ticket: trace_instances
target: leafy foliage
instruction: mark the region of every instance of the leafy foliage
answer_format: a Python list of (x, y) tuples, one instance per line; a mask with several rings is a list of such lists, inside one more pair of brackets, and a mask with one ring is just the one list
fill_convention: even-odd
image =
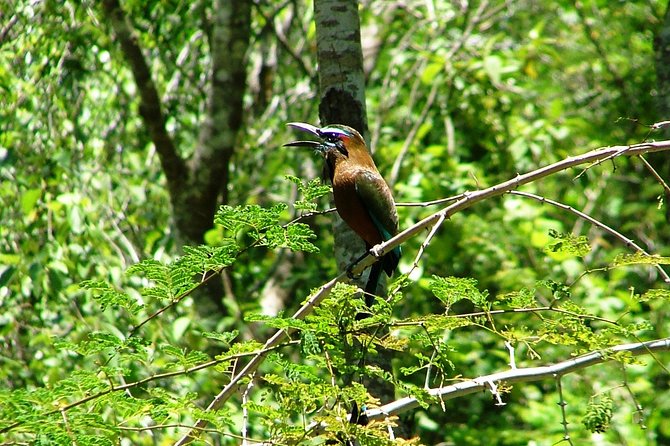
[[(389, 285), (390, 295), (377, 298), (368, 318), (356, 319), (366, 305), (357, 287), (338, 283), (303, 320), (288, 316), (336, 275), (331, 221), (337, 214), (324, 212), (330, 188), (318, 180), (321, 160), (303, 152), (276, 148), (289, 139), (285, 121), (317, 121), (315, 29), (310, 2), (255, 2), (243, 128), (229, 166), (230, 186), (202, 245), (184, 246), (176, 236), (164, 172), (139, 109), (141, 91), (98, 2), (17, 2), (7, 7), (0, 28), (0, 341), (0, 442), (40, 444), (172, 444), (200, 419), (208, 421), (205, 443), (238, 444), (241, 430), (249, 441), (313, 445), (357, 439), (360, 444), (554, 445), (568, 433), (575, 444), (591, 442), (593, 432), (607, 443), (667, 444), (670, 438), (667, 354), (607, 356), (612, 362), (561, 378), (562, 394), (551, 382), (498, 384), (504, 409), (488, 393), (436, 400), (426, 389), (461, 383), (506, 369), (542, 366), (616, 345), (667, 338), (670, 295), (660, 271), (668, 265), (667, 203), (662, 189), (639, 159), (615, 159), (580, 170), (553, 174), (525, 188), (584, 212), (642, 246), (649, 254), (633, 253), (626, 244), (557, 207), (510, 195), (484, 202), (446, 221), (429, 242), (420, 234), (403, 243), (402, 278)], [(654, 101), (661, 92), (653, 71), (653, 41), (666, 11), (664, 2), (362, 2), (360, 11), (366, 55), (369, 132), (375, 159), (399, 202), (429, 202), (498, 183), (521, 173), (599, 146), (637, 142), (649, 136), (648, 124), (661, 120)], [(213, 7), (205, 2), (146, 4), (132, 1), (121, 4), (149, 65), (169, 134), (184, 159), (199, 149), (199, 130), (207, 120)], [(216, 410), (204, 409), (252, 358), (265, 358), (257, 372), (242, 379), (235, 396)], [(351, 414), (405, 398), (417, 401), (408, 412), (357, 424)], [(405, 229), (434, 210), (427, 206), (399, 206), (400, 227)], [(223, 276), (223, 297), (209, 302), (201, 291)], [(667, 154), (647, 157), (667, 183)], [(288, 337), (269, 348), (263, 343), (276, 329)], [(581, 426), (577, 415), (588, 402)]]
[(305, 183), (298, 177), (291, 175), (287, 175), (286, 179), (296, 185), (300, 194), (304, 198), (294, 202), (293, 206), (298, 210), (314, 212), (317, 208), (315, 201), (321, 197), (329, 193), (331, 190), (330, 186), (324, 185), (322, 184), (320, 179), (316, 178)]
[(591, 248), (586, 237), (582, 235), (578, 237), (570, 233), (566, 234), (557, 233), (554, 229), (549, 231), (549, 236), (556, 240), (547, 246), (547, 251), (553, 253), (568, 253), (580, 257), (584, 257), (590, 252)]
[(607, 395), (602, 395), (597, 398), (593, 397), (591, 398), (587, 407), (587, 411), (582, 421), (585, 427), (590, 431), (594, 433), (602, 433), (607, 431), (611, 422), (613, 414), (613, 399)]
[(471, 302), (475, 305), (481, 308), (488, 308), (487, 297), (487, 293), (482, 293), (476, 288), (477, 284), (476, 280), (468, 278), (459, 278), (451, 277), (447, 278), (433, 277), (434, 281), (431, 284), (431, 290), (445, 305), (448, 308), (457, 302), (463, 299)]

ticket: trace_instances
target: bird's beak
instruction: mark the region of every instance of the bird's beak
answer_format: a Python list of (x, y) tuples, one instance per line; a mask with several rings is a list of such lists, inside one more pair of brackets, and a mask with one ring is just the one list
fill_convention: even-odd
[[(319, 128), (307, 123), (292, 122), (287, 124), (290, 127), (309, 133), (314, 136), (320, 139), (320, 135)], [(304, 141), (295, 141), (284, 144), (282, 146), (297, 147), (305, 147), (317, 150), (322, 147), (322, 142), (318, 141)]]
[(315, 136), (319, 137), (320, 135), (320, 129), (310, 124), (297, 122), (292, 122), (287, 124), (290, 127), (307, 132)]

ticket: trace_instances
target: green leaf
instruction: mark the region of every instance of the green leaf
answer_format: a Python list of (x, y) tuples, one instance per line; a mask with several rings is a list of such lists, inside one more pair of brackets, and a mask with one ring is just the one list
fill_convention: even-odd
[(553, 298), (557, 300), (568, 299), (571, 295), (570, 287), (562, 283), (549, 279), (548, 280), (538, 281), (536, 286), (541, 287), (548, 288), (552, 293)]
[(433, 276), (433, 280), (430, 285), (430, 289), (437, 298), (441, 300), (448, 309), (455, 303), (461, 300), (466, 300), (470, 301), (480, 308), (488, 308), (489, 304), (487, 300), (488, 296), (487, 290), (482, 292), (477, 289), (477, 281), (472, 278), (445, 277)]
[(421, 82), (425, 85), (430, 85), (434, 82), (436, 77), (441, 73), (445, 72), (445, 65), (443, 60), (439, 60), (428, 64), (421, 74)]
[[(160, 262), (152, 259), (145, 260), (132, 266), (127, 270), (127, 274), (136, 275), (142, 275), (152, 282), (152, 286), (148, 286), (142, 289), (142, 296), (154, 300), (174, 300), (193, 289), (197, 285), (196, 276), (203, 274), (203, 262), (198, 262), (199, 257), (195, 256), (196, 260), (191, 256), (187, 255), (179, 258), (169, 265)], [(191, 254), (195, 251), (202, 252), (196, 248), (192, 248), (185, 247), (184, 250)]]
[(239, 337), (239, 331), (235, 330), (233, 331), (225, 332), (219, 333), (221, 332), (202, 332), (202, 336), (206, 338), (215, 340), (223, 343), (227, 345), (233, 342), (235, 338)]
[(535, 289), (530, 289), (524, 288), (517, 291), (510, 292), (497, 296), (496, 300), (500, 302), (504, 302), (508, 304), (511, 308), (527, 308), (532, 306), (536, 304), (535, 293)]
[(142, 307), (136, 300), (127, 294), (116, 289), (110, 284), (104, 281), (88, 280), (80, 283), (80, 286), (85, 289), (91, 291), (92, 295), (98, 302), (102, 310), (104, 310), (109, 307), (116, 308), (124, 308), (132, 314), (137, 314)]
[(172, 335), (176, 340), (180, 340), (190, 325), (191, 323), (191, 317), (185, 316), (176, 319), (172, 325)]
[(214, 222), (234, 234), (242, 230), (249, 231), (254, 239), (260, 238), (262, 232), (266, 229), (273, 226), (278, 225), (281, 214), (286, 210), (287, 206), (283, 203), (279, 203), (268, 208), (264, 208), (258, 205), (252, 205), (232, 207), (227, 205), (221, 206), (216, 214)]
[(588, 430), (593, 433), (605, 433), (609, 428), (613, 414), (613, 401), (611, 397), (607, 395), (603, 395), (598, 398), (592, 396), (588, 404), (586, 413), (582, 420), (582, 422), (586, 428)]
[(544, 252), (553, 253), (564, 253), (580, 257), (586, 256), (591, 250), (588, 240), (585, 236), (576, 236), (570, 233), (564, 234), (565, 233), (560, 233), (554, 230), (549, 230), (549, 236), (556, 240), (547, 245)]
[(502, 59), (498, 56), (494, 55), (490, 55), (485, 57), (483, 61), (483, 67), (493, 84), (499, 84), (501, 79), (501, 74), (503, 71), (503, 66)]
[(319, 178), (314, 179), (304, 184), (300, 178), (290, 175), (286, 175), (285, 178), (296, 185), (302, 198), (294, 203), (294, 207), (299, 210), (312, 212), (316, 210), (317, 206), (316, 200), (321, 197), (330, 193), (331, 191), (331, 186), (322, 184)]
[(92, 332), (87, 335), (85, 339), (77, 343), (65, 340), (58, 340), (54, 342), (55, 348), (66, 350), (71, 350), (85, 356), (95, 354), (105, 351), (117, 349), (123, 346), (123, 341), (118, 337), (106, 332)]
[(301, 337), (301, 344), (300, 344), (302, 352), (308, 355), (318, 355), (323, 353), (323, 350), (319, 342), (319, 338), (318, 338), (313, 331), (305, 330), (300, 333)]
[(29, 189), (25, 191), (22, 195), (20, 200), (21, 204), (21, 209), (24, 215), (28, 216), (33, 210), (42, 194), (42, 189), (36, 189)]
[(649, 255), (642, 253), (636, 253), (632, 254), (618, 254), (612, 263), (612, 266), (644, 265), (665, 265), (670, 264), (670, 257), (665, 257), (657, 255)]
[(220, 241), (219, 246), (210, 246), (206, 245), (194, 246), (184, 246), (183, 249), (185, 255), (174, 262), (174, 265), (185, 269), (195, 274), (204, 274), (210, 271), (218, 271), (233, 264), (239, 252), (239, 248), (233, 239), (225, 238)]
[(267, 239), (266, 243), (268, 247), (273, 248), (285, 247), (295, 251), (302, 251), (314, 253), (320, 251), (317, 247), (309, 241), (317, 237), (308, 225), (301, 223), (295, 223), (284, 227), (279, 226), (270, 228), (266, 234)]
[(196, 350), (186, 352), (186, 349), (181, 349), (167, 343), (166, 345), (161, 346), (161, 351), (168, 356), (176, 358), (177, 362), (168, 364), (167, 367), (172, 368), (189, 368), (202, 363), (210, 361), (212, 359), (206, 354)]

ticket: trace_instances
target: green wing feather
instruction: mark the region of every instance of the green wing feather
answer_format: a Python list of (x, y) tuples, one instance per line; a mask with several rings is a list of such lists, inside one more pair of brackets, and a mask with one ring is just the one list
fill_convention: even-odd
[[(368, 171), (361, 171), (355, 178), (356, 191), (383, 240), (387, 240), (394, 236), (398, 231), (398, 218), (393, 198), (387, 185), (382, 177), (378, 174)], [(384, 269), (390, 276), (396, 268), (401, 254), (400, 247), (396, 247), (383, 258)]]

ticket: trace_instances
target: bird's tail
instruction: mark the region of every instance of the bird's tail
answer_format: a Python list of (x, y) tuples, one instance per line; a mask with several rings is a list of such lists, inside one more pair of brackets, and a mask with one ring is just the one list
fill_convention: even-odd
[(374, 299), (377, 292), (378, 284), (383, 268), (383, 263), (378, 261), (373, 264), (371, 268), (365, 288), (365, 302), (368, 307), (371, 307), (374, 302)]
[[(375, 296), (377, 292), (378, 284), (383, 268), (383, 263), (378, 261), (374, 263), (371, 267), (369, 275), (364, 289), (365, 299), (365, 303), (369, 310), (374, 302)], [(356, 314), (356, 320), (361, 320), (370, 317), (371, 313), (368, 311), (364, 311)]]

